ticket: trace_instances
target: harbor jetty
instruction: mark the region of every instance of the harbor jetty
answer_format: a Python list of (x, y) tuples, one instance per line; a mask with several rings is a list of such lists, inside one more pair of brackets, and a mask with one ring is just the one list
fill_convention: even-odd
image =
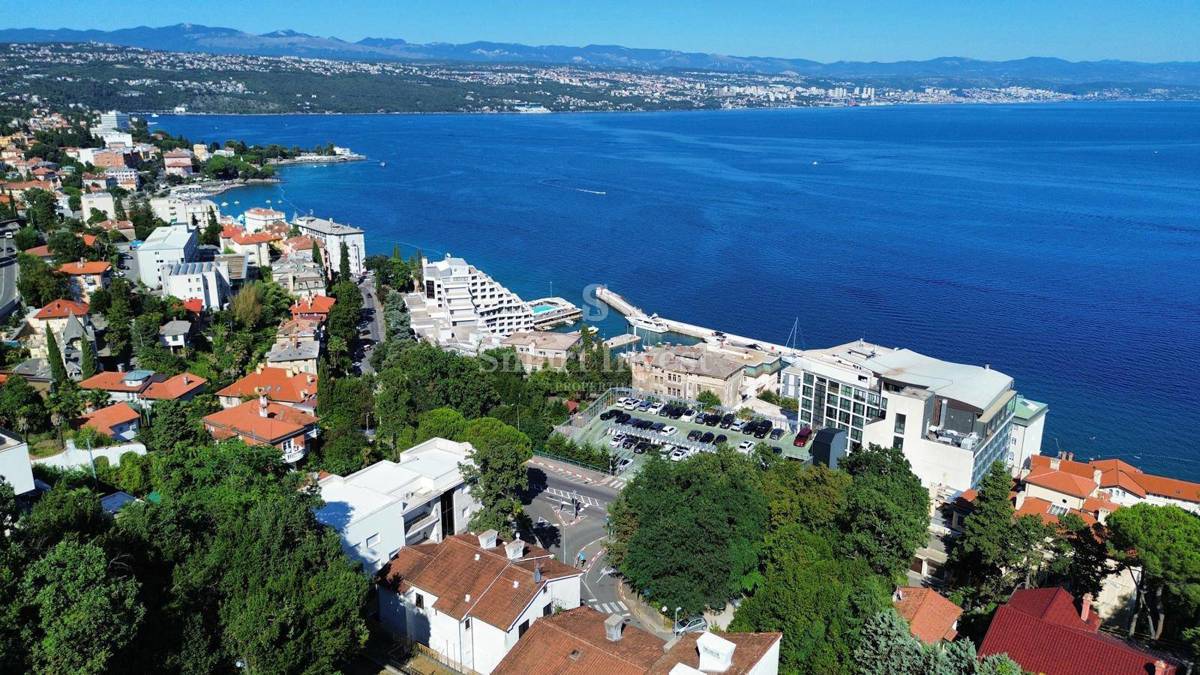
[(656, 314), (648, 315), (641, 309), (617, 293), (602, 285), (598, 285), (595, 292), (596, 298), (621, 314), (634, 326), (640, 328), (652, 326), (655, 332), (671, 332), (696, 338), (712, 343), (754, 349), (783, 356), (798, 357), (804, 355), (802, 350), (749, 337), (732, 334), (696, 325), (660, 317)]

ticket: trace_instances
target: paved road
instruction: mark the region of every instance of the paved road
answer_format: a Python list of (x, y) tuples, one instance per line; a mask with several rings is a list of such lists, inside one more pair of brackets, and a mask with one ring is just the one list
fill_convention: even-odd
[[(370, 319), (366, 324), (360, 323), (360, 339), (363, 344), (363, 356), (357, 365), (360, 373), (367, 374), (374, 372), (370, 362), (370, 357), (376, 344), (384, 340), (385, 332), (382, 304), (379, 300), (373, 273), (369, 272), (358, 285), (363, 298), (363, 310), (370, 310)], [(368, 333), (368, 337), (361, 337), (361, 331), (365, 327)]]
[(0, 238), (0, 317), (6, 316), (11, 303), (13, 308), (17, 299), (17, 275), (16, 248), (12, 240)]
[(566, 564), (577, 564), (579, 552), (583, 552), (585, 560), (581, 599), (584, 603), (606, 614), (622, 614), (636, 625), (669, 638), (669, 632), (652, 620), (652, 610), (636, 601), (613, 572), (604, 555), (607, 535), (607, 507), (618, 495), (623, 483), (619, 479), (537, 457), (529, 465), (532, 497), (527, 500), (526, 511), (535, 524), (534, 533), (540, 545), (553, 552)]

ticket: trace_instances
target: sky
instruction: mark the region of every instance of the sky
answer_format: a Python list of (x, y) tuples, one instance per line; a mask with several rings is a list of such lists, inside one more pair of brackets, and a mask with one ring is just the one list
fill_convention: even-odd
[(397, 37), (416, 42), (468, 42), (477, 40), (562, 45), (606, 44), (740, 55), (795, 57), (822, 61), (926, 59), (941, 56), (960, 56), (995, 60), (1036, 56), (1055, 56), (1072, 60), (1121, 59), (1143, 61), (1200, 60), (1200, 0), (824, 0), (372, 0), (58, 0), (37, 5), (36, 11), (0, 13), (0, 27), (103, 29), (190, 23), (229, 27), (259, 33), (285, 28), (353, 41), (366, 37)]

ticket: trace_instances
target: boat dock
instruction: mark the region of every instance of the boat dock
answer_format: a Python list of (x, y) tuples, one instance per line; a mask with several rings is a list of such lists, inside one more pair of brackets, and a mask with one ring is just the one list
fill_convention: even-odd
[(549, 330), (560, 325), (571, 325), (580, 319), (582, 315), (580, 308), (561, 297), (546, 297), (527, 301), (533, 314), (533, 325), (536, 330)]
[(634, 344), (642, 340), (639, 336), (631, 334), (622, 334), (608, 339), (604, 341), (604, 346), (611, 350)]
[(599, 284), (595, 290), (596, 298), (626, 317), (632, 324), (641, 324), (659, 323), (664, 324), (669, 331), (703, 340), (709, 342), (754, 349), (783, 356), (798, 357), (804, 355), (802, 350), (747, 337), (731, 334), (696, 325), (664, 318), (655, 315), (651, 316), (615, 292)]

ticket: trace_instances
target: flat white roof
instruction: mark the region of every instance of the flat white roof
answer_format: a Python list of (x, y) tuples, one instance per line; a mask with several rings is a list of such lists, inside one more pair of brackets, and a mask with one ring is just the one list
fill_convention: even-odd
[(411, 505), (426, 502), (428, 496), (439, 494), (460, 484), (462, 480), (458, 465), (466, 460), (472, 449), (469, 444), (434, 438), (417, 445), (401, 454), (401, 462), (380, 461), (345, 477), (333, 475), (323, 478), (318, 484), (325, 505), (316, 511), (316, 518), (324, 524), (341, 529), (385, 507), (399, 503), (407, 510)]
[(986, 409), (1003, 392), (1012, 388), (1013, 379), (1004, 373), (988, 368), (945, 361), (924, 355), (908, 349), (895, 349), (872, 344), (860, 340), (824, 350), (805, 351), (805, 357), (838, 365), (853, 364), (869, 370), (880, 378), (929, 390), (940, 396), (965, 403), (981, 410)]
[(187, 225), (174, 225), (172, 226), (160, 226), (150, 233), (138, 250), (142, 251), (162, 249), (183, 249), (191, 238), (195, 236), (194, 231), (188, 229)]

